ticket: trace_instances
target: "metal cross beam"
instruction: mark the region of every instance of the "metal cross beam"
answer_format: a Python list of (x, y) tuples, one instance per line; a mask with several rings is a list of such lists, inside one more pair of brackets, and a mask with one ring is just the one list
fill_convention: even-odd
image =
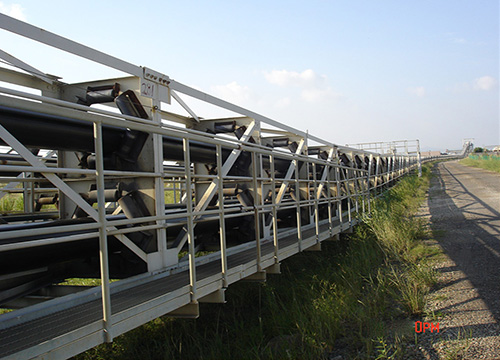
[(140, 67), (81, 44), (24, 22), (0, 13), (0, 28), (48, 45), (110, 67), (138, 77), (143, 77), (143, 69)]
[(8, 62), (12, 65), (30, 73), (31, 75), (35, 76), (45, 82), (51, 84), (53, 83), (54, 79), (50, 77), (46, 74), (19, 59), (4, 51), (0, 49), (0, 58)]
[[(317, 186), (316, 198), (319, 199), (323, 190), (328, 173), (330, 169), (329, 170), (329, 165), (325, 165), (325, 167), (323, 170), (322, 176), (320, 181), (318, 187)], [(329, 152), (328, 155), (327, 161), (328, 163), (332, 161), (334, 155), (335, 149), (332, 147)]]
[[(193, 210), (195, 212), (204, 211), (207, 207), (218, 189), (218, 182), (216, 178), (209, 185), (207, 189), (201, 198), (199, 202)], [(241, 149), (233, 149), (232, 151), (224, 163), (221, 169), (217, 169), (219, 170), (222, 177), (227, 175), (242, 151)], [(243, 142), (247, 142), (249, 140), (256, 128), (256, 121), (253, 121), (248, 127), (243, 135), (240, 140)], [(176, 241), (177, 243), (177, 250), (180, 251), (186, 242), (188, 238), (188, 232), (182, 231)], [(190, 171), (189, 164), (185, 164), (186, 171)], [(188, 194), (190, 185), (191, 184), (187, 184), (188, 187), (187, 192)], [(200, 218), (197, 215), (194, 220)], [(193, 226), (197, 226), (195, 222)], [(190, 201), (188, 196), (187, 201)]]
[[(296, 167), (296, 165), (295, 161), (291, 161), (291, 162), (288, 169), (286, 174), (280, 187), (280, 189), (276, 198), (276, 205), (280, 204), (284, 196), (286, 188), (287, 187), (290, 180), (291, 179)], [(296, 151), (295, 150), (295, 155), (300, 155), (305, 145), (305, 139), (302, 139), (299, 144)], [(274, 174), (271, 175), (274, 176)]]
[[(95, 221), (99, 223), (99, 213), (90, 205), (76, 192), (60, 178), (56, 174), (52, 173), (48, 167), (38, 158), (34, 155), (0, 124), (0, 137), (13, 149), (28, 162), (34, 167), (41, 169), (42, 175), (48, 179), (52, 183)], [(122, 234), (116, 234), (115, 237), (117, 238), (134, 252), (138, 256), (145, 261), (147, 261), (147, 254), (134, 243), (129, 238)], [(107, 229), (110, 230), (117, 230), (114, 226)], [(42, 171), (46, 168), (46, 172)]]

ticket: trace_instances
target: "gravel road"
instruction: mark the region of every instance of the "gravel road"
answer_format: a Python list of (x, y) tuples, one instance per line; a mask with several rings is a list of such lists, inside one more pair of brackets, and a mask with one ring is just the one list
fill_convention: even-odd
[(427, 204), (422, 210), (421, 215), (429, 219), (437, 241), (445, 254), (444, 259), (436, 265), (440, 280), (438, 289), (432, 293), (428, 311), (433, 311), (439, 318), (427, 319), (434, 323), (439, 322), (439, 333), (417, 334), (417, 344), (414, 348), (415, 358), (428, 359), (500, 359), (500, 174), (461, 165), (456, 161), (437, 163), (433, 170), (434, 177), (431, 181)]

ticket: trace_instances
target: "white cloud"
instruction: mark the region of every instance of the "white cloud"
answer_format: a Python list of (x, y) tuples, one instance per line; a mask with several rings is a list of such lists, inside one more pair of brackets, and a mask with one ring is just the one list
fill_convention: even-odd
[(424, 87), (423, 86), (420, 86), (416, 87), (408, 88), (408, 92), (417, 96), (418, 97), (424, 97), (426, 92)]
[(303, 89), (301, 93), (301, 97), (305, 100), (312, 103), (316, 103), (333, 99), (338, 98), (342, 95), (335, 92), (329, 87), (323, 89), (313, 88), (309, 88)]
[(215, 95), (215, 96), (230, 102), (240, 105), (244, 104), (251, 99), (251, 91), (247, 86), (243, 86), (239, 84), (235, 81), (232, 82), (225, 85), (212, 86), (209, 91)]
[(497, 81), (494, 77), (488, 76), (484, 76), (474, 80), (473, 84), (473, 88), (476, 90), (482, 90), (486, 91), (494, 89), (496, 87)]
[(19, 4), (5, 4), (2, 2), (0, 2), (0, 12), (17, 19), (19, 20), (26, 21), (28, 21), (24, 12), (25, 9)]
[(264, 72), (264, 76), (269, 83), (284, 87), (296, 86), (303, 87), (314, 87), (326, 83), (326, 76), (317, 74), (311, 69), (307, 69), (300, 73), (294, 71), (282, 70), (274, 70), (270, 72)]
[(468, 43), (467, 39), (464, 38), (459, 36), (457, 33), (451, 32), (449, 32), (445, 34), (445, 35), (450, 42), (457, 44), (464, 44)]
[[(326, 76), (318, 74), (311, 69), (307, 69), (302, 72), (298, 72), (285, 70), (274, 70), (270, 72), (264, 72), (264, 76), (269, 83), (283, 87), (291, 88), (292, 87), (297, 87), (301, 89), (300, 95), (303, 100), (315, 103), (334, 99), (340, 97), (341, 95), (333, 90), (328, 84)], [(282, 107), (286, 104), (282, 103)]]
[(477, 91), (487, 91), (492, 90), (496, 88), (498, 83), (496, 78), (489, 76), (483, 76), (472, 81), (458, 83), (447, 89), (454, 93), (460, 93), (469, 92), (474, 90)]

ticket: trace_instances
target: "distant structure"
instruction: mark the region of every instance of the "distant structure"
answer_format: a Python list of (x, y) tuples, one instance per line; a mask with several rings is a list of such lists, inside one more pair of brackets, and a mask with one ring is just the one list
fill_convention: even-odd
[(432, 157), (436, 157), (441, 155), (441, 152), (439, 151), (422, 151), (421, 154), (422, 158)]

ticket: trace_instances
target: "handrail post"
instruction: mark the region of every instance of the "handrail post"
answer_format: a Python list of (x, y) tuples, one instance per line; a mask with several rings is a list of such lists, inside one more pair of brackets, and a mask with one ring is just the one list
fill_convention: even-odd
[(373, 166), (373, 158), (374, 158), (372, 154), (370, 154), (369, 159), (368, 169), (367, 174), (367, 191), (368, 213), (370, 216), (371, 212), (371, 183), (370, 185), (371, 177), (371, 170)]
[(102, 124), (94, 121), (94, 140), (96, 160), (97, 201), (98, 205), (98, 217), (100, 225), (99, 230), (99, 252), (101, 276), (102, 303), (103, 309), (103, 328), (105, 335), (106, 342), (112, 342), (113, 338), (112, 334), (110, 289), (108, 249), (107, 240), (105, 200), (104, 191), (105, 187), (104, 180), (104, 165), (103, 156), (102, 133)]
[(260, 225), (259, 212), (258, 207), (259, 203), (257, 175), (257, 157), (255, 152), (253, 151), (251, 156), (252, 162), (252, 180), (254, 195), (254, 215), (256, 246), (256, 251), (257, 271), (260, 272), (262, 271), (261, 262), (261, 242), (260, 244), (261, 238)]
[(314, 201), (314, 216), (315, 224), (316, 242), (319, 243), (319, 207), (318, 203), (320, 198), (320, 194), (318, 194), (317, 187), (317, 175), (316, 162), (312, 162), (313, 180), (313, 185), (314, 195), (313, 199)]
[(332, 161), (334, 161), (330, 159), (325, 166), (327, 167), (327, 176), (326, 180), (327, 186), (328, 208), (329, 231), (329, 236), (333, 238), (333, 233), (332, 212), (332, 205), (331, 196), (332, 198), (331, 189), (331, 179)]
[(194, 236), (193, 211), (191, 185), (192, 177), (191, 179), (190, 152), (189, 139), (183, 137), (184, 164), (185, 170), (186, 192), (187, 225), (188, 225), (187, 233), (189, 268), (190, 287), (191, 295), (191, 301), (194, 302), (197, 300), (196, 277), (195, 251)]
[(227, 272), (227, 263), (226, 240), (225, 222), (224, 213), (224, 205), (223, 184), (222, 171), (221, 173), (222, 165), (222, 148), (220, 144), (216, 144), (217, 168), (218, 191), (219, 213), (219, 226), (220, 238), (222, 277), (223, 285), (224, 289), (228, 287)]
[(337, 194), (336, 198), (337, 202), (337, 212), (338, 214), (341, 231), (343, 230), (343, 216), (342, 211), (343, 213), (342, 206), (342, 186), (340, 178), (341, 178), (340, 174), (340, 170), (339, 163), (337, 163), (336, 166), (335, 177), (337, 190)]
[(274, 156), (272, 153), (269, 157), (270, 165), (271, 178), (271, 182), (272, 214), (273, 238), (274, 252), (275, 264), (279, 264), (279, 248), (278, 235), (277, 214), (276, 193), (275, 170), (275, 165)]
[(299, 251), (302, 251), (302, 239), (301, 216), (301, 203), (300, 184), (299, 163), (298, 158), (298, 154), (295, 153), (294, 156), (295, 159), (293, 160), (295, 167), (294, 172), (295, 170), (295, 186), (296, 204), (297, 230), (298, 243)]

